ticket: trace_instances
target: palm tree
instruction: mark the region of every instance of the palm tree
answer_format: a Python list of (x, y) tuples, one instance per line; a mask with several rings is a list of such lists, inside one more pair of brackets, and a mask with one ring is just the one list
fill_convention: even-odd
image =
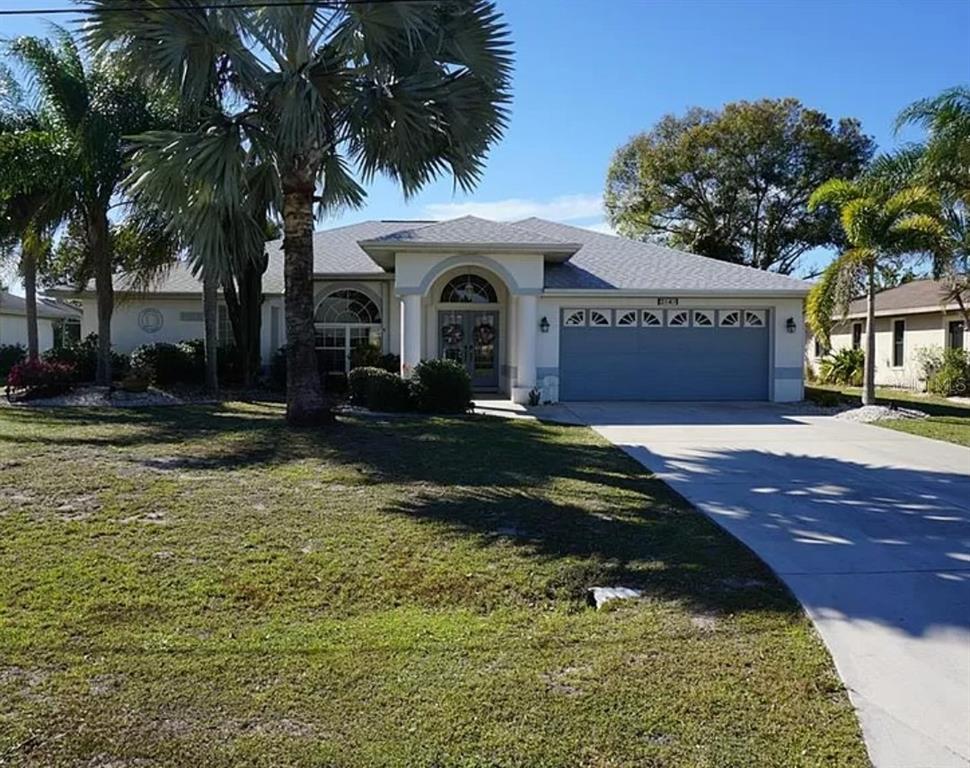
[[(123, 8), (112, 0), (84, 0), (89, 13), (88, 40), (97, 50), (110, 49), (152, 82), (176, 87), (184, 109), (195, 109), (203, 127), (191, 138), (169, 134), (150, 137), (157, 151), (169, 157), (147, 173), (179, 179), (187, 171), (220, 186), (220, 194), (231, 203), (238, 177), (219, 178), (219, 170), (241, 165), (265, 168), (265, 182), (275, 190), (284, 232), (285, 321), (287, 344), (287, 419), (292, 423), (315, 423), (327, 417), (315, 354), (312, 294), (314, 206), (321, 215), (340, 207), (361, 207), (366, 193), (354, 177), (354, 168), (365, 183), (381, 172), (400, 182), (406, 197), (447, 171), (461, 189), (470, 190), (480, 178), (488, 150), (501, 136), (507, 121), (511, 57), (506, 26), (490, 0), (410, 2), (370, 2), (343, 0), (243, 7), (188, 0), (178, 4), (149, 2)], [(213, 94), (219, 99), (220, 109), (210, 110)]]
[[(146, 92), (116, 67), (102, 61), (84, 62), (71, 35), (56, 29), (54, 41), (22, 36), (7, 45), (10, 55), (26, 72), (32, 83), (44, 127), (64, 164), (56, 176), (59, 181), (54, 194), (45, 204), (47, 219), (51, 226), (71, 222), (83, 246), (85, 260), (93, 273), (97, 298), (99, 348), (98, 353), (97, 382), (111, 384), (111, 319), (114, 307), (113, 275), (116, 266), (113, 256), (112, 229), (108, 215), (121, 180), (126, 174), (124, 136), (153, 128), (155, 116)], [(17, 170), (7, 163), (0, 167), (0, 177)]]
[(830, 180), (816, 190), (808, 203), (811, 209), (824, 205), (833, 205), (839, 209), (841, 224), (850, 247), (842, 253), (827, 267), (807, 297), (806, 310), (809, 325), (817, 337), (827, 344), (832, 321), (836, 314), (845, 315), (850, 300), (863, 289), (866, 296), (866, 332), (863, 404), (875, 403), (875, 331), (874, 300), (879, 269), (887, 262), (893, 262), (903, 256), (917, 256), (933, 252), (942, 236), (942, 228), (938, 217), (939, 197), (926, 187), (897, 188), (878, 175), (871, 174), (858, 181)]
[(905, 148), (894, 160), (898, 170), (908, 173), (911, 183), (927, 184), (940, 191), (942, 203), (940, 216), (945, 232), (933, 269), (936, 274), (945, 278), (949, 286), (948, 300), (956, 301), (969, 327), (970, 313), (963, 296), (970, 292), (970, 184), (970, 87), (960, 86), (946, 90), (936, 97), (915, 102), (901, 112), (896, 123), (897, 131), (908, 124), (923, 127), (927, 134), (925, 142)]

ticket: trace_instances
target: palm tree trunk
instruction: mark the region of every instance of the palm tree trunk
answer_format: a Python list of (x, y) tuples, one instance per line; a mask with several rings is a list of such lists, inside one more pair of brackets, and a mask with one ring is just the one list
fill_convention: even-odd
[(30, 245), (22, 250), (21, 263), (24, 284), (25, 296), (27, 333), (28, 349), (28, 359), (35, 362), (39, 357), (39, 339), (37, 313), (36, 288), (37, 258)]
[(103, 386), (112, 386), (111, 325), (114, 305), (113, 272), (110, 245), (108, 241), (109, 227), (106, 214), (99, 210), (90, 214), (87, 227), (88, 246), (91, 252), (94, 269), (95, 286), (97, 301), (98, 331), (98, 345), (96, 375), (96, 383)]
[(313, 317), (313, 287), (312, 283), (313, 261), (313, 225), (312, 198), (314, 189), (312, 172), (303, 171), (283, 180), (283, 192), (285, 312), (287, 371), (287, 422), (293, 425), (313, 425), (328, 421), (330, 417), (323, 398), (315, 348)]
[(204, 330), (205, 364), (205, 389), (210, 394), (217, 394), (218, 388), (218, 279), (207, 269), (203, 269), (203, 308)]
[(875, 365), (875, 317), (874, 313), (875, 295), (875, 268), (870, 267), (867, 274), (866, 337), (862, 405), (875, 405), (875, 385), (874, 381)]

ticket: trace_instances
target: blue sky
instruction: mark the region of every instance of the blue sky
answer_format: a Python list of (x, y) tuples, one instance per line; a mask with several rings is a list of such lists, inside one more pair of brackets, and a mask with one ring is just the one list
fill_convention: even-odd
[[(536, 214), (585, 226), (603, 226), (600, 196), (611, 155), (628, 137), (653, 125), (664, 113), (679, 113), (692, 105), (715, 108), (731, 100), (793, 96), (835, 118), (854, 115), (883, 148), (893, 146), (892, 121), (901, 106), (955, 84), (970, 82), (970, 0), (836, 2), (718, 1), (677, 2), (638, 0), (498, 0), (512, 31), (516, 56), (512, 118), (505, 140), (492, 152), (484, 178), (473, 196), (454, 195), (450, 181), (442, 179), (407, 204), (394, 184), (381, 180), (371, 186), (368, 207), (329, 219), (322, 227), (369, 218), (440, 218), (469, 212), (508, 220)], [(46, 22), (36, 16), (0, 19), (0, 35), (42, 34)], [(0, 0), (0, 7), (32, 9), (67, 5), (69, 0)]]

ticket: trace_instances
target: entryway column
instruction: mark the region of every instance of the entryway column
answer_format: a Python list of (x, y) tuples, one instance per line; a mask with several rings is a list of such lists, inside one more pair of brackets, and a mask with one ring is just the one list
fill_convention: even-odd
[(409, 378), (415, 366), (421, 361), (422, 318), (421, 294), (408, 294), (403, 297), (401, 340), (401, 375)]
[(516, 303), (516, 334), (517, 338), (515, 384), (512, 388), (512, 399), (518, 403), (527, 403), (529, 393), (536, 385), (536, 344), (537, 322), (537, 297), (533, 295), (519, 295), (515, 297)]

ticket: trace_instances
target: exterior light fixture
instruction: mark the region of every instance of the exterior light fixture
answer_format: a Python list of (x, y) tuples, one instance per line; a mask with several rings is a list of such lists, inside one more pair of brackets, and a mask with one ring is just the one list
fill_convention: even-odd
[(547, 317), (543, 316), (540, 322), (539, 326), (542, 333), (548, 333), (550, 328), (550, 324)]
[(793, 317), (789, 317), (786, 322), (786, 328), (787, 332), (791, 334), (796, 331), (796, 322)]

